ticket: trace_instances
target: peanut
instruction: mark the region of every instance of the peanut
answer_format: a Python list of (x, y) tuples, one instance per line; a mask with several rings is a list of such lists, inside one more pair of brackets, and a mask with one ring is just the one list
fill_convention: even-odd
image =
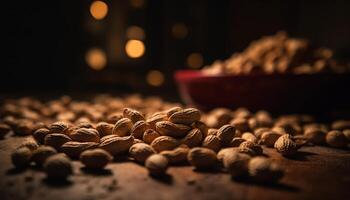
[(31, 160), (32, 155), (32, 151), (27, 147), (19, 147), (21, 148), (17, 148), (11, 155), (12, 162), (15, 167), (18, 168), (22, 168), (28, 166)]
[(149, 144), (150, 144), (154, 141), (153, 140), (160, 136), (160, 134), (154, 130), (152, 129), (148, 129), (144, 132), (143, 137), (143, 141), (144, 141)]
[(233, 151), (232, 152), (226, 153), (224, 154), (223, 161), (223, 165), (227, 171), (231, 174), (232, 177), (240, 177), (246, 175), (248, 171), (248, 163), (250, 159), (250, 157), (249, 155)]
[(137, 161), (141, 163), (145, 162), (146, 159), (153, 154), (157, 153), (156, 152), (151, 146), (145, 143), (138, 143), (133, 145), (132, 145), (129, 150), (129, 155)]
[(133, 125), (133, 127), (131, 131), (131, 135), (138, 139), (142, 139), (143, 135), (146, 130), (150, 128), (150, 125), (145, 121), (141, 120), (137, 122)]
[(61, 151), (66, 154), (71, 158), (79, 158), (80, 154), (84, 151), (88, 149), (90, 149), (97, 148), (99, 145), (99, 143), (93, 142), (84, 142), (71, 141), (64, 143), (61, 147)]
[(201, 115), (200, 111), (194, 108), (188, 108), (186, 109), (185, 109), (175, 112), (169, 117), (169, 121), (173, 123), (184, 124), (190, 125), (191, 124), (196, 121), (199, 121), (201, 116)]
[(65, 134), (66, 130), (71, 126), (67, 123), (62, 121), (57, 121), (59, 122), (55, 122), (49, 125), (48, 129), (49, 129), (51, 133), (61, 133)]
[(40, 145), (35, 151), (33, 151), (32, 157), (32, 161), (38, 166), (42, 166), (47, 158), (57, 153), (57, 152), (53, 147), (44, 145)]
[(193, 166), (198, 169), (202, 169), (215, 167), (217, 163), (217, 158), (216, 153), (212, 150), (207, 148), (199, 147), (195, 147), (190, 150), (187, 157), (188, 162)]
[(276, 182), (283, 177), (283, 172), (277, 164), (272, 162), (268, 159), (264, 157), (254, 157), (249, 161), (248, 166), (249, 174), (253, 179), (254, 181), (261, 182), (265, 182), (274, 183)]
[(50, 130), (46, 128), (41, 128), (37, 130), (32, 134), (35, 140), (40, 144), (44, 144), (44, 142), (46, 135), (48, 135), (50, 132)]
[(307, 138), (308, 142), (310, 142), (317, 145), (325, 143), (326, 136), (326, 132), (318, 128), (307, 128), (309, 129), (305, 129), (304, 134), (305, 138)]
[(241, 138), (247, 141), (254, 142), (252, 143), (257, 143), (257, 137), (253, 134), (249, 132), (246, 132), (242, 134)]
[(348, 142), (348, 141), (343, 132), (337, 130), (333, 130), (333, 131), (328, 132), (326, 136), (326, 141), (329, 146), (339, 148), (343, 148), (347, 146)]
[(298, 148), (297, 144), (293, 141), (291, 136), (289, 134), (285, 134), (281, 136), (277, 139), (277, 140), (274, 145), (274, 148), (280, 153), (285, 156), (289, 156), (293, 155), (297, 153)]
[(129, 149), (133, 144), (134, 138), (131, 136), (126, 136), (122, 137), (112, 137), (108, 139), (107, 138), (104, 142), (100, 143), (99, 147), (107, 151), (114, 156), (128, 151)]
[(73, 169), (71, 162), (69, 158), (63, 154), (55, 154), (57, 155), (53, 155), (46, 159), (46, 160), (44, 163), (44, 168), (48, 178), (51, 179), (65, 179), (70, 175), (73, 173)]
[(44, 144), (50, 146), (54, 147), (57, 150), (59, 150), (62, 145), (67, 142), (71, 141), (71, 138), (64, 134), (60, 133), (51, 133), (53, 134), (49, 134), (45, 137)]
[(102, 149), (93, 149), (89, 150), (86, 150), (82, 152), (80, 156), (80, 160), (85, 166), (86, 167), (92, 169), (101, 169), (105, 168), (106, 165), (113, 160), (113, 156), (109, 153), (106, 151)]
[(184, 137), (186, 134), (191, 128), (191, 127), (186, 125), (180, 124), (175, 124), (171, 122), (167, 121), (161, 121), (156, 123), (156, 129), (160, 134), (164, 136), (179, 137)]
[(94, 142), (98, 143), (100, 142), (100, 138), (99, 134), (97, 130), (92, 128), (81, 128), (74, 130), (70, 135), (70, 136), (74, 141), (83, 142)]
[(199, 129), (195, 128), (196, 129), (192, 129), (182, 140), (181, 138), (181, 143), (186, 145), (191, 148), (191, 147), (200, 146), (202, 144), (203, 136), (202, 132)]
[(233, 147), (239, 147), (241, 143), (245, 142), (246, 140), (242, 138), (239, 137), (235, 137), (235, 139), (234, 137), (230, 143), (230, 146)]
[(244, 153), (246, 153), (250, 155), (251, 156), (255, 156), (263, 154), (263, 149), (258, 145), (252, 142), (248, 141), (246, 141), (242, 142), (239, 146), (239, 152)]
[(215, 135), (209, 135), (203, 140), (202, 145), (203, 147), (208, 148), (216, 152), (220, 150), (221, 146), (221, 143), (219, 138)]
[(158, 154), (153, 154), (147, 158), (145, 162), (145, 166), (148, 170), (150, 174), (156, 176), (160, 176), (166, 173), (168, 166), (168, 161), (166, 157), (162, 155)]
[(177, 147), (179, 143), (178, 142), (177, 140), (169, 136), (160, 136), (153, 140), (151, 144), (152, 148), (158, 152), (160, 152), (166, 150), (171, 150)]
[(138, 121), (142, 120), (144, 121), (145, 119), (143, 115), (139, 112), (135, 110), (129, 108), (125, 108), (123, 111), (123, 115), (125, 118), (129, 118), (132, 122), (132, 123), (136, 123)]
[(113, 131), (114, 125), (106, 122), (99, 122), (96, 126), (96, 130), (97, 130), (101, 138), (102, 137), (107, 135), (111, 135)]
[(131, 130), (133, 126), (133, 122), (128, 118), (123, 118), (116, 122), (116, 123), (111, 133), (122, 137), (123, 136), (131, 135), (130, 134)]
[(182, 145), (172, 150), (166, 150), (161, 152), (160, 154), (166, 157), (171, 164), (175, 164), (182, 163), (186, 161), (187, 161), (187, 157), (188, 153), (190, 150), (186, 145)]
[(274, 147), (275, 142), (276, 142), (281, 135), (280, 134), (273, 131), (266, 131), (262, 133), (260, 140), (260, 144), (266, 145), (268, 147)]
[(235, 135), (235, 131), (236, 131), (235, 127), (234, 127), (230, 125), (223, 125), (217, 132), (217, 134), (216, 134), (219, 139), (221, 143), (221, 145), (225, 146), (229, 146), (230, 143)]

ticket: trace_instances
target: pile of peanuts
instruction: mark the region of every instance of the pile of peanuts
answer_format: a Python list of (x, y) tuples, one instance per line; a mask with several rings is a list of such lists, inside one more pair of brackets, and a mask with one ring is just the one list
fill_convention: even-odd
[(285, 115), (274, 118), (266, 111), (260, 111), (253, 113), (243, 107), (233, 111), (225, 108), (217, 108), (208, 113), (204, 113), (195, 108), (186, 108), (179, 104), (165, 102), (156, 97), (144, 98), (137, 95), (133, 95), (122, 98), (117, 98), (106, 95), (100, 95), (88, 102), (74, 101), (69, 96), (64, 96), (57, 100), (44, 103), (32, 98), (25, 98), (5, 101), (1, 107), (0, 134), (4, 136), (10, 133), (20, 135), (32, 135), (31, 139), (20, 145), (11, 155), (12, 161), (15, 167), (22, 168), (34, 165), (41, 167), (46, 172), (48, 177), (54, 179), (64, 179), (73, 173), (71, 160), (80, 160), (87, 169), (100, 170), (104, 168), (116, 158), (127, 156), (131, 160), (144, 165), (152, 176), (161, 176), (166, 174), (169, 166), (188, 163), (198, 170), (223, 170), (235, 178), (245, 178), (253, 181), (265, 183), (276, 183), (283, 177), (284, 171), (279, 165), (271, 160), (264, 152), (264, 148), (273, 148), (283, 156), (287, 158), (298, 155), (298, 149), (305, 145), (326, 145), (337, 148), (348, 148), (350, 143), (350, 120), (341, 120), (326, 124), (317, 123), (311, 115)]
[(266, 74), (284, 73), (303, 74), (323, 73), (327, 72), (338, 73), (350, 72), (350, 64), (341, 64), (333, 59), (333, 53), (330, 49), (324, 48), (316, 48), (311, 45), (310, 42), (304, 39), (287, 37), (289, 36), (284, 32), (279, 32), (272, 36), (266, 36), (256, 41), (253, 41), (243, 52), (234, 54), (226, 60), (222, 61), (216, 61), (211, 65), (203, 68), (203, 72), (208, 75), (225, 74), (233, 74), (237, 75), (244, 74), (257, 74), (261, 73)]

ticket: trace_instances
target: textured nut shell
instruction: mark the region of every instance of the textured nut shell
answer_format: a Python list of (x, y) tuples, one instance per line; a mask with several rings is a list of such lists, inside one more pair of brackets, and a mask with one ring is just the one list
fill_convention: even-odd
[(245, 140), (246, 142), (246, 140), (239, 137), (235, 137), (235, 139), (234, 137), (230, 143), (231, 148), (232, 147), (236, 147), (240, 146), (240, 144), (244, 142)]
[(121, 137), (117, 135), (115, 135), (111, 134), (113, 135), (108, 135), (103, 137), (100, 139), (100, 143), (102, 143), (108, 139), (117, 137)]
[(30, 139), (26, 141), (21, 144), (18, 148), (22, 147), (26, 147), (30, 149), (32, 151), (36, 150), (39, 146), (36, 142), (36, 141)]
[(106, 122), (100, 122), (96, 125), (96, 129), (99, 133), (100, 137), (102, 137), (107, 135), (111, 135), (113, 131), (114, 125)]
[(189, 163), (199, 169), (206, 168), (210, 168), (215, 167), (217, 163), (217, 159), (216, 154), (213, 150), (207, 148), (199, 147), (195, 147), (190, 150), (187, 157)]
[(165, 174), (168, 167), (168, 161), (166, 157), (162, 155), (158, 154), (153, 154), (147, 158), (145, 162), (145, 166), (148, 170), (150, 174), (155, 175), (161, 175)]
[(142, 163), (151, 155), (156, 153), (156, 151), (149, 145), (145, 143), (138, 143), (133, 145), (132, 145), (129, 150), (129, 155), (137, 161)]
[(244, 153), (246, 153), (252, 156), (261, 155), (263, 153), (263, 149), (258, 145), (252, 142), (248, 141), (245, 141), (241, 143), (239, 147), (239, 152)]
[(169, 136), (160, 136), (153, 140), (153, 142), (151, 144), (152, 148), (158, 152), (160, 152), (166, 150), (171, 150), (177, 147), (178, 145), (178, 141), (175, 139)]
[(69, 124), (65, 122), (61, 121), (57, 121), (59, 122), (55, 122), (49, 125), (48, 129), (49, 129), (51, 133), (65, 133), (65, 131), (69, 128)]
[(230, 125), (224, 125), (218, 130), (216, 134), (217, 136), (220, 140), (222, 145), (224, 146), (228, 146), (232, 140), (235, 135), (235, 131), (236, 131), (235, 127), (234, 127)]
[(274, 147), (278, 152), (285, 156), (289, 156), (294, 154), (297, 153), (298, 148), (297, 144), (293, 141), (290, 135), (286, 134), (285, 134), (281, 136), (280, 136), (278, 140), (275, 142)]
[(34, 152), (33, 150), (32, 160), (36, 165), (41, 166), (42, 166), (47, 158), (57, 153), (56, 149), (52, 148), (54, 147), (44, 145), (40, 145)]
[(334, 121), (331, 126), (332, 129), (335, 130), (341, 130), (350, 129), (350, 120), (336, 120), (338, 121)]
[(154, 141), (153, 140), (160, 136), (160, 134), (154, 130), (153, 129), (149, 129), (145, 131), (143, 135), (143, 139), (146, 143), (150, 144)]
[(176, 112), (184, 110), (183, 109), (183, 108), (176, 106), (174, 107), (173, 107), (165, 111), (165, 113), (168, 119), (172, 114), (174, 114)]
[(171, 122), (167, 121), (161, 121), (156, 123), (156, 129), (160, 134), (164, 136), (179, 137), (184, 137), (191, 128), (191, 127), (186, 125), (180, 124), (175, 124)]
[(61, 146), (61, 151), (69, 156), (69, 157), (74, 158), (79, 158), (80, 154), (84, 151), (88, 149), (90, 149), (97, 148), (99, 145), (99, 143), (93, 142), (83, 142), (71, 141), (66, 143)]
[(181, 143), (186, 145), (191, 148), (196, 146), (200, 146), (202, 144), (203, 136), (202, 132), (199, 129), (195, 128), (196, 129), (192, 129), (181, 141)]
[(44, 142), (46, 135), (48, 135), (50, 132), (50, 130), (46, 128), (41, 128), (33, 132), (33, 134), (32, 134), (35, 140), (40, 144), (44, 144)]
[(142, 120), (137, 122), (133, 125), (131, 132), (131, 135), (138, 139), (142, 139), (143, 135), (146, 130), (150, 128), (150, 125), (146, 122)]
[(133, 126), (133, 124), (131, 120), (127, 118), (123, 118), (119, 120), (115, 125), (112, 131), (112, 135), (113, 134), (120, 136), (125, 136), (130, 135), (131, 130)]
[(194, 108), (188, 108), (186, 109), (185, 109), (175, 112), (170, 116), (168, 120), (171, 122), (181, 124), (187, 124), (189, 125), (196, 121), (199, 121), (201, 116), (201, 114), (199, 110)]
[(117, 155), (128, 151), (129, 149), (133, 144), (134, 138), (131, 136), (125, 136), (123, 137), (112, 137), (107, 139), (101, 143), (100, 143), (99, 147), (107, 151), (111, 154), (113, 155)]
[(85, 167), (93, 169), (101, 169), (105, 167), (109, 162), (113, 160), (113, 156), (109, 153), (106, 151), (102, 149), (94, 149), (90, 150), (86, 150), (80, 154), (80, 160), (85, 166)]
[(143, 115), (138, 111), (128, 108), (125, 108), (123, 111), (123, 115), (125, 118), (129, 118), (133, 123), (137, 123), (135, 122), (142, 120), (144, 121), (145, 119)]
[(67, 177), (73, 173), (73, 169), (72, 164), (69, 158), (68, 157), (61, 154), (55, 154), (57, 155), (53, 155), (46, 159), (46, 160), (44, 163), (44, 168), (48, 178), (53, 179), (66, 179)]
[(197, 121), (191, 124), (192, 129), (193, 128), (198, 128), (201, 132), (203, 136), (204, 139), (208, 134), (208, 126), (204, 123), (200, 121)]
[(182, 163), (187, 161), (187, 158), (188, 152), (191, 150), (187, 147), (181, 147), (181, 146), (176, 148), (172, 150), (170, 150), (162, 151), (160, 154), (166, 157), (171, 164), (173, 164)]
[(70, 135), (71, 139), (75, 141), (82, 142), (96, 142), (96, 143), (100, 142), (100, 138), (99, 134), (97, 130), (92, 128), (81, 128), (74, 130)]
[(64, 134), (60, 133), (51, 133), (53, 134), (48, 134), (45, 138), (45, 145), (51, 146), (53, 147), (57, 150), (59, 150), (62, 145), (67, 142), (71, 141), (71, 138)]
[(221, 146), (221, 143), (219, 138), (215, 135), (209, 135), (203, 140), (202, 145), (203, 147), (208, 148), (216, 152), (220, 150)]
[(153, 114), (151, 117), (146, 120), (146, 121), (150, 126), (151, 128), (155, 130), (156, 128), (156, 123), (158, 122), (167, 120), (167, 116), (166, 113), (160, 112)]

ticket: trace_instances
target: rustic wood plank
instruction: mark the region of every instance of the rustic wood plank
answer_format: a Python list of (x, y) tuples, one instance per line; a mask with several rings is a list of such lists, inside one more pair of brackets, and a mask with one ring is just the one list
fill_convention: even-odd
[(91, 174), (82, 169), (81, 163), (74, 161), (75, 176), (70, 177), (69, 182), (59, 183), (53, 183), (45, 179), (45, 174), (38, 169), (32, 168), (22, 171), (14, 170), (9, 157), (12, 150), (26, 138), (20, 137), (12, 137), (0, 141), (0, 156), (1, 160), (0, 169), (0, 196), (2, 200), (33, 199), (69, 200), (110, 199), (204, 199), (330, 199), (347, 199), (350, 195), (350, 152), (346, 150), (341, 150), (324, 147), (303, 147), (297, 157), (293, 159), (284, 158), (272, 149), (264, 149), (264, 152), (281, 165), (286, 171), (285, 176), (278, 185), (262, 185), (246, 182), (231, 180), (230, 176), (224, 173), (212, 172), (194, 172), (191, 166), (178, 166), (169, 168), (168, 176), (159, 180), (149, 176), (146, 169), (139, 165), (129, 161), (117, 161), (109, 165), (106, 170), (98, 174)]

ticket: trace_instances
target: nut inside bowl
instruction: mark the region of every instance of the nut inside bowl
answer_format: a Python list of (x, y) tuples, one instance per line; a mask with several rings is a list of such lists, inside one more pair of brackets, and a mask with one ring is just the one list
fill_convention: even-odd
[(204, 74), (200, 71), (190, 70), (180, 70), (175, 73), (175, 77), (181, 97), (185, 103), (196, 106), (202, 109), (211, 109), (217, 107), (229, 107), (227, 108), (247, 107), (253, 110), (266, 109), (277, 113), (282, 111), (287, 112), (317, 112), (321, 109), (331, 109), (340, 108), (345, 105), (350, 99), (350, 94), (347, 90), (350, 82), (350, 76), (347, 74), (304, 74), (300, 75), (290, 74), (263, 74), (241, 75), (208, 75)]

